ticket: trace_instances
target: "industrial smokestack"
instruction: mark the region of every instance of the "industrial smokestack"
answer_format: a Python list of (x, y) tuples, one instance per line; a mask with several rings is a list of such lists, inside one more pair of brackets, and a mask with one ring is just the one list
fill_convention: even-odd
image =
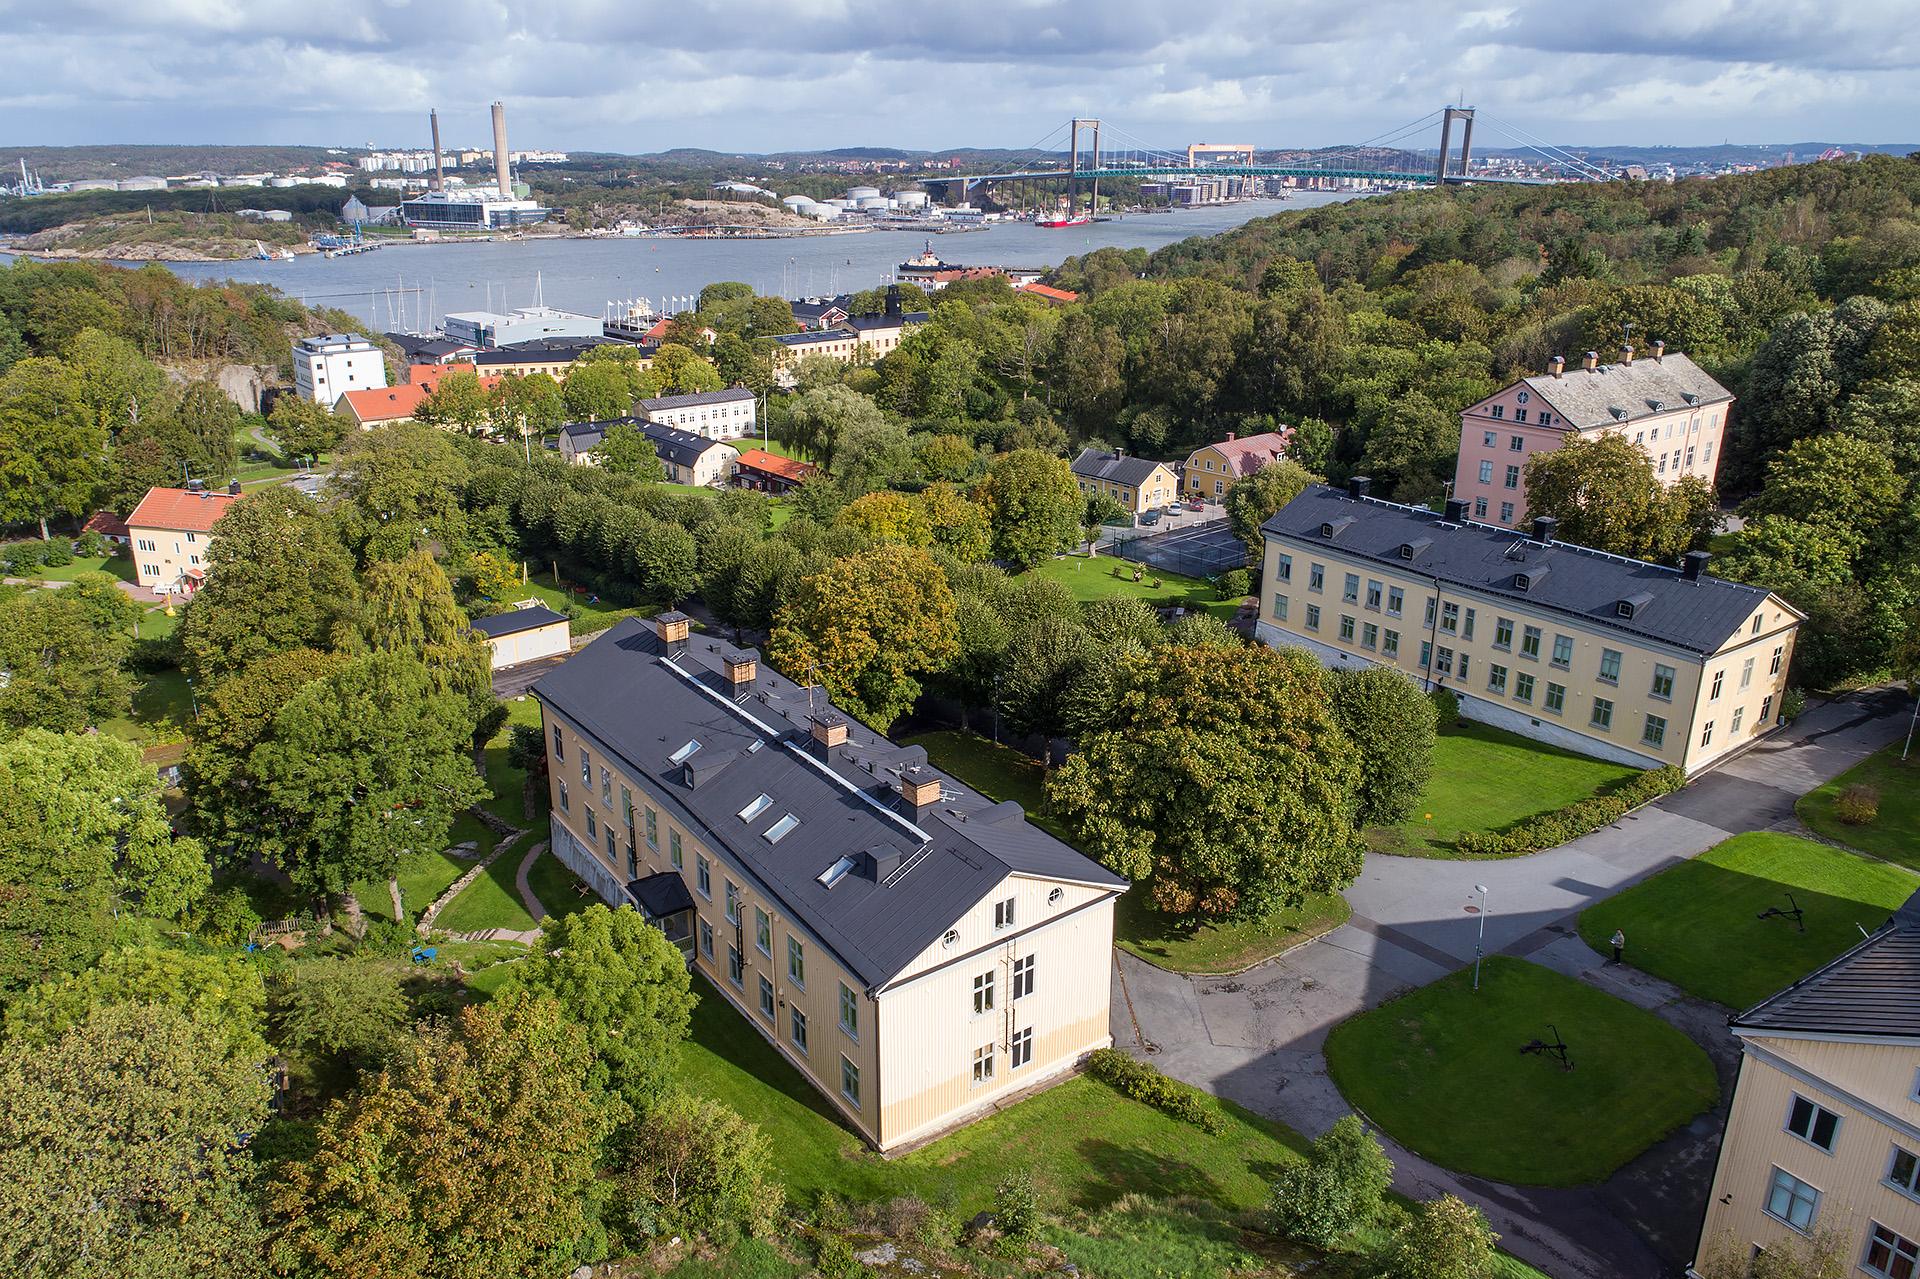
[(430, 120), (434, 165), (434, 176), (431, 189), (437, 192), (444, 189), (441, 142), (437, 119), (437, 110), (430, 110)]
[(496, 101), (491, 106), (497, 183), (499, 192), (504, 198), (513, 195), (509, 171), (509, 158), (504, 107), (503, 103)]

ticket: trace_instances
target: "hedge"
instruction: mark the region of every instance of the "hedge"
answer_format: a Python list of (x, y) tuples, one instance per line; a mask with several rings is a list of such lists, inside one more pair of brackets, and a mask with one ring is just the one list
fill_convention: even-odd
[(1681, 769), (1671, 765), (1647, 771), (1606, 794), (1597, 794), (1544, 814), (1524, 820), (1500, 832), (1465, 832), (1454, 841), (1457, 852), (1472, 856), (1509, 856), (1529, 854), (1579, 838), (1619, 819), (1633, 809), (1680, 788), (1686, 781)]
[(1128, 1097), (1158, 1109), (1172, 1117), (1200, 1128), (1209, 1134), (1218, 1135), (1226, 1130), (1225, 1119), (1206, 1102), (1200, 1090), (1171, 1078), (1151, 1065), (1141, 1062), (1114, 1048), (1101, 1048), (1090, 1054), (1086, 1063), (1089, 1073)]

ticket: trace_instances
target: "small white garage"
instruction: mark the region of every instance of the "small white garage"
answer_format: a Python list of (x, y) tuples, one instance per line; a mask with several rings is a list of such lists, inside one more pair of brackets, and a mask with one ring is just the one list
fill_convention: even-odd
[(563, 615), (535, 601), (527, 601), (515, 611), (476, 619), (472, 623), (473, 630), (485, 637), (490, 645), (492, 669), (499, 670), (546, 658), (566, 655), (570, 650), (570, 633), (568, 619)]

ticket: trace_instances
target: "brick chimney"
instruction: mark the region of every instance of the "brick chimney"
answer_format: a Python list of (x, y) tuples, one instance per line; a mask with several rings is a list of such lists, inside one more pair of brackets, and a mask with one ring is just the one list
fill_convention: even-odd
[(1229, 431), (1226, 435), (1226, 442), (1234, 442), (1237, 438), (1237, 432)]
[(690, 629), (690, 619), (686, 614), (676, 611), (669, 611), (657, 615), (653, 618), (655, 633), (670, 654), (686, 643)]
[(1553, 378), (1558, 379), (1563, 377), (1566, 362), (1563, 356), (1555, 354), (1549, 361), (1549, 372)]
[(1621, 361), (1623, 365), (1630, 366), (1633, 362), (1635, 352), (1632, 344), (1626, 344), (1622, 346)]
[(899, 775), (898, 789), (905, 805), (910, 809), (914, 820), (918, 821), (939, 799), (941, 790), (939, 775), (926, 765), (912, 765), (902, 770)]
[(736, 699), (750, 693), (757, 677), (757, 650), (745, 649), (726, 654), (723, 658), (723, 668), (729, 689)]
[(1663, 340), (1656, 340), (1652, 344), (1651, 348), (1653, 357), (1657, 363), (1663, 360), (1665, 344)]
[(847, 719), (837, 712), (829, 710), (817, 713), (809, 717), (812, 741), (823, 755), (830, 753), (832, 749), (845, 744), (848, 734)]
[(1598, 370), (1599, 359), (1597, 351), (1589, 350), (1583, 356), (1583, 369), (1588, 372), (1594, 372)]

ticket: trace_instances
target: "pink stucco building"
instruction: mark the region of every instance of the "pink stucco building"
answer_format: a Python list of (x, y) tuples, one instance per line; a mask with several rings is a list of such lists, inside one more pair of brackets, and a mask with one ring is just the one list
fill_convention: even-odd
[(1683, 354), (1665, 352), (1662, 343), (1654, 342), (1652, 355), (1638, 360), (1629, 346), (1617, 364), (1601, 364), (1595, 352), (1587, 352), (1581, 368), (1569, 371), (1557, 356), (1546, 374), (1525, 378), (1464, 410), (1453, 496), (1469, 501), (1474, 519), (1518, 528), (1528, 520), (1524, 465), (1533, 454), (1557, 449), (1570, 438), (1620, 434), (1647, 453), (1661, 482), (1669, 484), (1688, 474), (1714, 482), (1733, 395)]

